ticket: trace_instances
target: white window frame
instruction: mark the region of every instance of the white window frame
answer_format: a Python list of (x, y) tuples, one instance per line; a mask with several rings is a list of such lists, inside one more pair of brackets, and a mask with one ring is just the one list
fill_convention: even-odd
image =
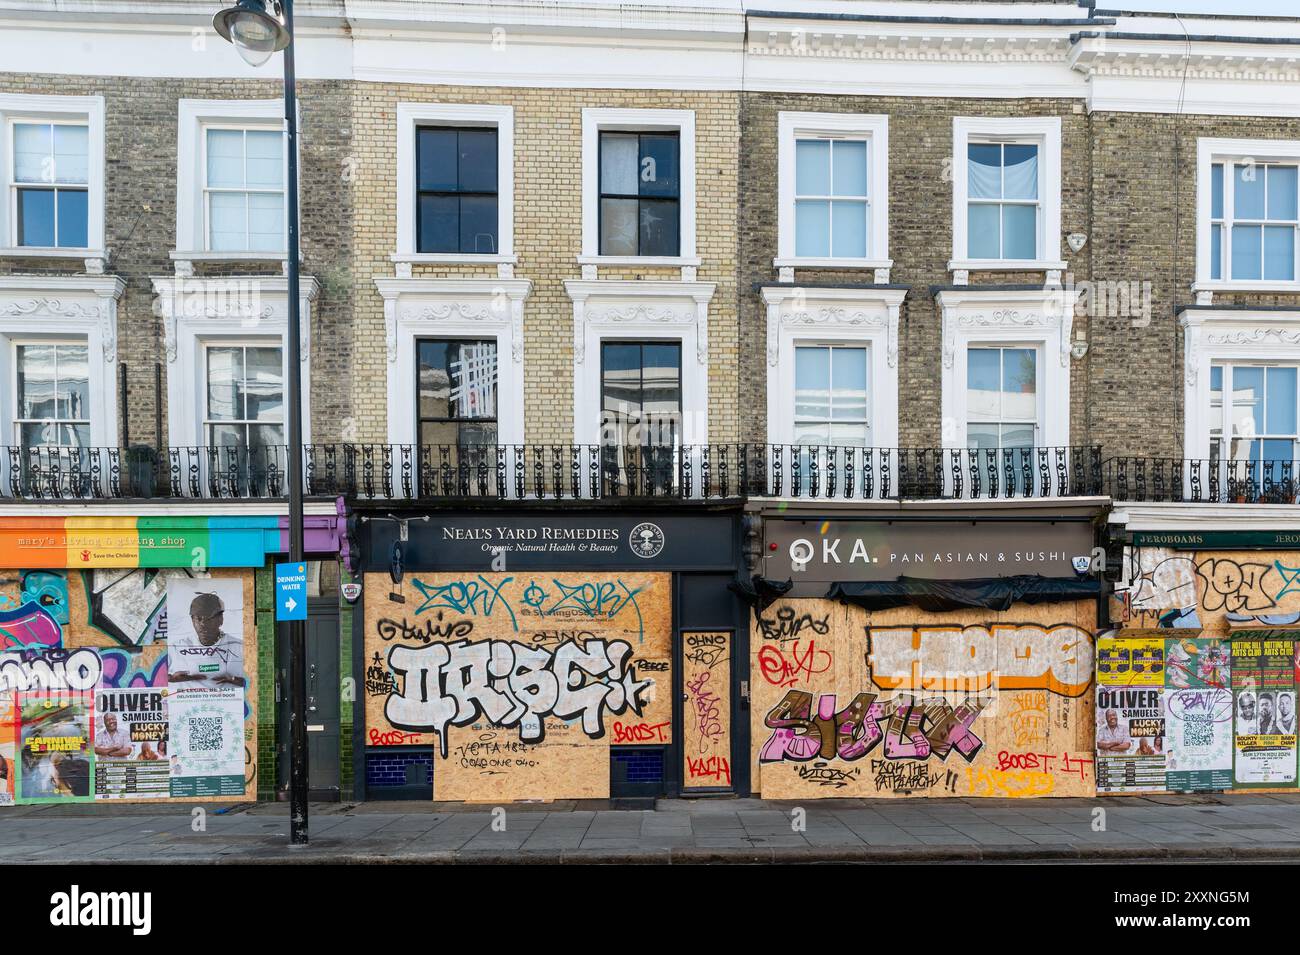
[[(282, 198), (282, 209), (287, 209), (287, 162), (282, 164), (282, 186), (277, 190), (245, 186), (241, 188), (229, 187), (211, 187), (207, 181), (208, 151), (208, 133), (212, 131), (226, 131), (241, 132), (245, 134), (243, 142), (245, 166), (247, 162), (247, 132), (270, 132), (272, 128), (245, 124), (236, 124), (221, 122), (209, 122), (202, 125), (200, 144), (200, 204), (202, 220), (203, 251), (209, 254), (228, 254), (237, 256), (252, 250), (227, 250), (223, 252), (211, 249), (211, 216), (210, 203), (213, 193), (229, 193), (247, 196), (255, 194), (279, 194)], [(248, 231), (247, 206), (245, 232), (247, 238)], [(287, 211), (283, 217), (283, 223), (287, 229)], [(287, 249), (287, 232), (285, 239)]]
[(117, 334), (117, 307), (126, 282), (115, 276), (9, 276), (0, 278), (0, 380), (7, 384), (0, 392), (0, 424), (4, 428), (0, 443), (7, 445), (15, 440), (17, 390), (14, 343), (42, 343), (84, 341), (88, 347), (90, 442), (93, 447), (118, 447)]
[[(953, 117), (953, 257), (947, 267), (954, 272), (985, 271), (1059, 271), (1066, 267), (1061, 250), (1061, 118), (1057, 117)], [(974, 259), (968, 254), (967, 243), (968, 217), (968, 145), (980, 142), (993, 142), (1033, 144), (1039, 146), (1039, 204), (1037, 254), (1034, 259)]]
[[(175, 277), (154, 277), (153, 284), (164, 325), (169, 445), (178, 447), (206, 446), (206, 373), (205, 348), (210, 344), (279, 344), (284, 354), (283, 370), (286, 392), (289, 372), (287, 280), (284, 276), (269, 276), (250, 279)], [(318, 284), (313, 276), (301, 276), (299, 301), (301, 351), (297, 358), (304, 387), (302, 397), (302, 440), (305, 445), (311, 442), (310, 330), (313, 306), (318, 294)], [(259, 294), (250, 314), (240, 310), (241, 296), (221, 294), (226, 288), (242, 288), (242, 283), (255, 282)], [(284, 432), (288, 438), (287, 403)]]
[[(1033, 423), (1035, 434), (1033, 447), (1040, 446), (1040, 438), (1043, 432), (1046, 415), (1047, 396), (1044, 392), (1046, 375), (1045, 362), (1049, 358), (1045, 354), (1044, 343), (1037, 341), (1031, 342), (992, 340), (987, 341), (970, 339), (964, 343), (966, 361), (959, 373), (963, 383), (962, 404), (967, 418), (963, 423), (963, 430), (969, 441), (970, 410), (966, 403), (969, 397), (969, 353), (971, 349), (1017, 349), (1033, 351), (1035, 358), (1035, 417)], [(1001, 429), (1009, 424), (1022, 426), (1027, 422), (1010, 420), (1000, 415), (996, 422), (974, 422), (981, 424), (997, 424), (1001, 436)], [(1001, 380), (1004, 369), (1005, 356), (1000, 354), (999, 376)], [(998, 450), (1003, 450), (1000, 437)]]
[[(700, 263), (696, 247), (696, 189), (695, 110), (584, 108), (582, 112), (582, 249), (577, 261), (583, 266), (670, 266), (697, 267)], [(648, 132), (676, 132), (679, 137), (679, 227), (681, 231), (678, 256), (608, 256), (599, 254), (599, 136), (604, 131)]]
[(967, 350), (972, 345), (1038, 349), (1039, 448), (1069, 447), (1070, 439), (1071, 336), (1077, 291), (1050, 286), (1043, 289), (982, 291), (975, 287), (942, 290), (935, 294), (942, 314), (942, 447), (967, 449)]
[(785, 445), (794, 444), (795, 348), (802, 343), (860, 346), (870, 349), (869, 406), (871, 447), (891, 449), (898, 445), (898, 333), (901, 304), (907, 293), (907, 289), (866, 289), (800, 288), (784, 285), (770, 285), (760, 291), (767, 310), (767, 357), (769, 384), (767, 399), (767, 431), (770, 444)]
[[(1211, 366), (1218, 363), (1247, 364), (1300, 365), (1300, 309), (1220, 309), (1209, 307), (1188, 307), (1178, 317), (1184, 332), (1184, 457), (1207, 461), (1210, 457), (1210, 430), (1213, 420), (1210, 395)], [(1230, 404), (1230, 399), (1225, 394), (1225, 403)]]
[[(891, 269), (892, 261), (889, 257), (889, 157), (888, 116), (881, 114), (790, 112), (778, 113), (778, 253), (772, 264), (777, 268), (864, 269)], [(868, 199), (870, 220), (868, 230), (868, 256), (861, 258), (839, 257), (801, 257), (796, 255), (796, 140), (813, 138), (865, 140), (867, 144)]]
[[(209, 383), (207, 353), (212, 347), (237, 347), (241, 348), (278, 347), (282, 349), (282, 417), (279, 423), (284, 439), (282, 443), (288, 444), (288, 365), (283, 352), (288, 346), (284, 339), (271, 336), (252, 336), (245, 337), (222, 337), (206, 336), (198, 339), (199, 351), (197, 366), (200, 377), (198, 390), (199, 398), (199, 437), (202, 445), (211, 447), (208, 430), (212, 424), (238, 424), (246, 430), (258, 424), (276, 424), (271, 421), (258, 422), (240, 418), (226, 421), (209, 418)], [(245, 382), (247, 379), (247, 370), (245, 366)]]
[[(486, 264), (513, 265), (517, 260), (514, 247), (514, 109), (510, 106), (475, 104), (404, 103), (397, 105), (397, 223), (396, 252), (389, 257), (394, 263), (464, 264)], [(416, 131), (421, 126), (441, 126), (496, 128), (498, 138), (498, 226), (496, 254), (455, 253), (419, 253), (418, 248), (416, 205), (417, 195)]]
[[(8, 365), (13, 369), (12, 380), (11, 406), (14, 410), (14, 416), (9, 423), (9, 429), (3, 444), (21, 445), (20, 432), (22, 423), (37, 423), (44, 419), (27, 419), (19, 418), (18, 371), (17, 349), (26, 346), (51, 346), (78, 345), (87, 347), (88, 377), (87, 381), (88, 399), (89, 405), (89, 370), (91, 354), (86, 336), (62, 335), (43, 337), (32, 335), (15, 335), (8, 338), (7, 345), (10, 353), (7, 357)], [(58, 425), (84, 422), (89, 427), (93, 422), (93, 409), (87, 407), (85, 419), (51, 419)]]
[[(1232, 279), (1229, 261), (1221, 279), (1212, 279), (1212, 252), (1211, 237), (1212, 215), (1212, 165), (1221, 162), (1225, 164), (1224, 176), (1225, 225), (1223, 239), (1226, 263), (1231, 239), (1230, 231), (1229, 174), (1227, 164), (1252, 159), (1262, 163), (1300, 164), (1300, 140), (1233, 139), (1201, 137), (1197, 142), (1197, 163), (1196, 276), (1193, 288), (1201, 304), (1211, 304), (1213, 291), (1300, 292), (1300, 263), (1293, 281), (1270, 279), (1248, 280)], [(1295, 243), (1300, 257), (1300, 233)]]
[[(211, 261), (283, 261), (287, 259), (288, 199), (288, 148), (284, 125), (282, 100), (211, 100), (181, 99), (178, 104), (178, 139), (176, 247), (169, 255), (178, 262)], [(278, 130), (285, 135), (284, 162), (284, 248), (272, 251), (230, 250), (216, 252), (208, 248), (206, 193), (206, 130), (211, 129), (239, 129)]]
[[(1289, 440), (1293, 445), (1290, 460), (1294, 461), (1300, 448), (1300, 427), (1291, 435), (1263, 432), (1235, 435), (1232, 428), (1233, 394), (1233, 377), (1237, 371), (1249, 368), (1263, 369), (1265, 390), (1261, 398), (1265, 405), (1264, 418), (1267, 425), (1267, 393), (1268, 369), (1289, 368), (1300, 374), (1300, 353), (1293, 358), (1244, 360), (1240, 359), (1212, 359), (1211, 364), (1211, 374), (1215, 365), (1223, 369), (1222, 401), (1217, 416), (1213, 407), (1211, 390), (1211, 403), (1207, 418), (1207, 426), (1214, 427), (1216, 416), (1221, 430), (1220, 436), (1225, 459), (1231, 459), (1231, 447), (1234, 440), (1252, 441)], [(1300, 412), (1300, 387), (1298, 387), (1296, 412)]]
[[(102, 273), (106, 256), (105, 243), (105, 107), (103, 96), (70, 96), (0, 93), (0, 178), (5, 183), (6, 195), (0, 205), (0, 257), (85, 259), (87, 272)], [(16, 196), (13, 187), (13, 126), (15, 122), (53, 123), (58, 124), (84, 123), (88, 130), (87, 246), (54, 248), (19, 246), (17, 242)]]
[(388, 444), (418, 446), (417, 394), (415, 390), (417, 353), (416, 340), (428, 338), (469, 338), (496, 341), (498, 369), (497, 396), (497, 423), (498, 445), (524, 443), (523, 309), (533, 283), (524, 279), (465, 279), (379, 278), (374, 280), (384, 302), (387, 379), (386, 383)]
[(564, 282), (574, 307), (574, 443), (594, 446), (601, 443), (601, 342), (619, 340), (669, 341), (681, 344), (681, 443), (688, 446), (709, 443), (708, 404), (708, 307), (716, 288), (715, 283), (619, 280), (573, 281)]

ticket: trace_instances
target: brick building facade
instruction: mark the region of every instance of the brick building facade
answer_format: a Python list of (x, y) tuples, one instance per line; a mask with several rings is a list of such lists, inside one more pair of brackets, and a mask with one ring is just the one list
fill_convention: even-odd
[[(0, 0), (13, 23), (0, 37), (0, 554), (14, 554), (8, 602), (27, 607), (27, 575), (48, 567), (91, 595), (118, 569), (206, 573), (207, 552), (176, 527), (248, 532), (238, 559), (256, 583), (259, 709), (245, 728), (259, 793), (269, 795), (281, 732), (272, 719), (281, 666), (266, 590), (282, 530), (285, 371), (303, 362), (312, 565), (328, 567), (311, 607), (333, 711), (322, 718), (323, 792), (374, 793), (464, 791), (427, 698), (413, 701), (402, 658), (429, 608), (471, 616), (499, 657), (551, 592), (593, 594), (562, 610), (612, 647), (635, 629), (617, 613), (635, 606), (639, 673), (665, 674), (645, 709), (572, 739), (573, 708), (538, 774), (492, 793), (568, 796), (559, 780), (601, 778), (595, 790), (800, 792), (811, 731), (834, 695), (778, 698), (788, 641), (806, 620), (845, 662), (832, 689), (858, 693), (861, 628), (881, 634), (868, 669), (899, 665), (889, 689), (925, 690), (899, 662), (928, 633), (1021, 633), (1004, 669), (1017, 689), (1042, 693), (1056, 733), (1034, 738), (1092, 766), (1095, 673), (1033, 670), (1062, 627), (1090, 644), (1102, 630), (1183, 629), (1215, 587), (1203, 564), (1267, 546), (1281, 575), (1300, 523), (1295, 462), (1300, 440), (1300, 106), (1300, 20), (1103, 12), (1065, 0), (958, 4), (929, 0), (773, 5), (727, 0), (655, 5), (298, 0), (303, 356), (283, 354), (288, 315), (279, 61), (255, 71), (210, 31), (216, 4), (187, 0), (151, 20), (125, 0), (74, 10), (42, 0)], [(1009, 738), (1001, 716), (955, 698), (933, 703), (921, 774), (854, 774), (862, 793), (999, 794), (1010, 784), (979, 746)], [(726, 732), (696, 739), (684, 670), (699, 703), (701, 660), (727, 661)], [(1201, 608), (1199, 640), (1293, 615), (1285, 586), (1266, 598), (1233, 596), (1261, 619)], [(976, 549), (917, 573), (912, 556), (984, 535), (1015, 550)], [(148, 530), (198, 549), (148, 565)], [(1100, 772), (1036, 782), (1059, 794), (1105, 787)], [(42, 521), (75, 522), (41, 554), (30, 533)], [(553, 709), (508, 726), (526, 749)], [(522, 542), (536, 538), (560, 556), (543, 572)], [(520, 587), (511, 630), (490, 610)], [(908, 566), (871, 567), (884, 543)], [(889, 719), (913, 704), (902, 695), (879, 702)], [(968, 775), (929, 762), (959, 751)], [(548, 629), (532, 652), (569, 639)], [(1183, 537), (1206, 556), (1172, 554)], [(64, 620), (70, 640), (97, 642)]]

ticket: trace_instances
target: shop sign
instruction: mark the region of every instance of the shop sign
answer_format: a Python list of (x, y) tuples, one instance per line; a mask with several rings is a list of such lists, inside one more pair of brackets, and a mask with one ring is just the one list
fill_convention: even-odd
[(891, 581), (903, 576), (933, 579), (967, 579), (1033, 574), (1057, 578), (1087, 575), (1094, 567), (1094, 536), (1091, 524), (1085, 521), (988, 521), (765, 520), (765, 577), (799, 582), (828, 581)]

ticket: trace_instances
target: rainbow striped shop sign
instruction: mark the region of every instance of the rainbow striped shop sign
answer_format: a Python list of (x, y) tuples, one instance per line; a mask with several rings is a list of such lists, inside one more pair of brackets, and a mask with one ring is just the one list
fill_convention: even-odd
[[(287, 517), (246, 515), (230, 516), (92, 517), (0, 517), (0, 567), (31, 569), (118, 567), (262, 567), (268, 555), (288, 552)], [(332, 516), (312, 516), (307, 519), (307, 548), (313, 552), (338, 552), (338, 519)]]

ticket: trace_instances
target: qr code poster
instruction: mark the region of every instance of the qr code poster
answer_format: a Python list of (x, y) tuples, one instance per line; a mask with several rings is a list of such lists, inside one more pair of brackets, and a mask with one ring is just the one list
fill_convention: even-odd
[(244, 795), (245, 783), (244, 717), (247, 675), (244, 663), (244, 632), (243, 583), (237, 578), (172, 579), (167, 584), (170, 796), (180, 798), (206, 798)]
[(172, 697), (169, 703), (171, 762), (170, 796), (182, 798), (205, 798), (243, 795), (245, 782), (244, 702), (242, 689), (235, 687), (190, 688)]

